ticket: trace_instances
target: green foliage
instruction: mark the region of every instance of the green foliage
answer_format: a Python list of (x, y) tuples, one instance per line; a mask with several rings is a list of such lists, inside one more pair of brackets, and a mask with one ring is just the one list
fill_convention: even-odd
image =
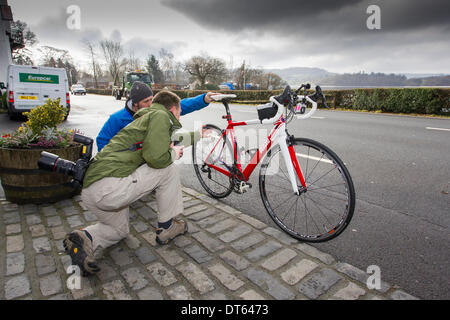
[(205, 84), (204, 86), (200, 86), (199, 90), (220, 90), (219, 86), (214, 84)]
[(112, 89), (101, 89), (93, 88), (89, 88), (85, 90), (87, 91), (86, 92), (91, 94), (108, 95), (112, 95)]
[(434, 114), (445, 114), (443, 110), (448, 104), (450, 94), (450, 90), (446, 90), (445, 95), (440, 89), (426, 88), (389, 88), (387, 89), (355, 89), (354, 92), (352, 109), (360, 110), (377, 111), (396, 113)]
[[(437, 115), (450, 115), (450, 89), (430, 88), (377, 88), (373, 89), (358, 89), (336, 90), (328, 90), (324, 91), (328, 105), (332, 108), (338, 108), (360, 110), (381, 112), (400, 113), (430, 114)], [(238, 97), (232, 100), (235, 103), (251, 103), (258, 104), (267, 102), (270, 97), (281, 94), (282, 90), (224, 90), (209, 89), (205, 90), (171, 90), (182, 99), (193, 97), (211, 91), (216, 91), (225, 94), (234, 94)], [(103, 90), (104, 92), (97, 91), (96, 93), (110, 95), (112, 90)], [(155, 95), (159, 90), (153, 90)], [(88, 92), (92, 92), (91, 88)]]
[(10, 133), (0, 135), (0, 147), (9, 148), (61, 148), (70, 146), (74, 144), (73, 139), (74, 134), (79, 131), (65, 128), (60, 129), (56, 127), (63, 122), (66, 112), (66, 108), (60, 105), (59, 98), (53, 101), (48, 99), (46, 103), (33, 109), (29, 112), (25, 113), (28, 117), (28, 121), (24, 123), (16, 130)]
[(60, 99), (58, 98), (53, 101), (49, 98), (44, 105), (34, 108), (29, 112), (24, 113), (28, 118), (26, 125), (32, 130), (34, 134), (40, 135), (44, 127), (55, 128), (64, 121), (67, 111), (65, 107), (60, 105)]
[(164, 83), (164, 75), (160, 67), (159, 62), (153, 54), (152, 54), (147, 58), (146, 62), (146, 66), (147, 70), (152, 76), (153, 82), (156, 83)]
[(31, 129), (25, 125), (23, 125), (14, 132), (10, 134), (5, 134), (1, 136), (0, 141), (0, 147), (11, 148), (20, 148), (27, 147), (38, 139), (38, 135), (33, 133)]

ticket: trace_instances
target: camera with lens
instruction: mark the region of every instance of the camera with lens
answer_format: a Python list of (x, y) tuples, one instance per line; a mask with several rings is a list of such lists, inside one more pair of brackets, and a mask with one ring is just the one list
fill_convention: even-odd
[(38, 167), (43, 170), (68, 175), (73, 177), (71, 183), (73, 188), (77, 189), (82, 187), (84, 176), (89, 166), (92, 153), (94, 139), (82, 135), (74, 134), (73, 141), (83, 144), (81, 155), (81, 158), (74, 162), (68, 160), (62, 159), (57, 155), (45, 151), (41, 152), (41, 156), (38, 162)]

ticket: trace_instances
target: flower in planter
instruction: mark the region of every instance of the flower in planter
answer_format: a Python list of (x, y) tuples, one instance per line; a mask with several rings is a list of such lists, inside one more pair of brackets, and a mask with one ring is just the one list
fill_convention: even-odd
[(0, 147), (9, 148), (61, 148), (68, 147), (75, 144), (73, 140), (74, 133), (81, 133), (77, 129), (57, 128), (63, 121), (66, 115), (66, 109), (60, 105), (60, 98), (54, 100), (48, 99), (44, 105), (35, 108), (25, 114), (29, 119), (16, 130), (7, 134), (3, 134), (0, 138)]

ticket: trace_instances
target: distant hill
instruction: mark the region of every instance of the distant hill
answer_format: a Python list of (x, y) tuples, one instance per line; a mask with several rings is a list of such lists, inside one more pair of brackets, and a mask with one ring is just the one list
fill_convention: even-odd
[(296, 86), (306, 82), (318, 83), (318, 81), (329, 76), (335, 75), (323, 69), (318, 68), (298, 67), (292, 67), (294, 68), (276, 69), (264, 69), (264, 71), (273, 73), (278, 74), (281, 78), (287, 82), (292, 86)]
[(442, 74), (444, 73), (438, 74), (428, 74), (410, 73), (403, 73), (402, 75), (406, 76), (408, 78), (406, 79), (419, 78), (437, 77), (443, 76), (445, 76), (448, 74)]
[(320, 84), (324, 85), (333, 86), (403, 86), (407, 78), (403, 75), (390, 74), (378, 73), (369, 73), (359, 72), (361, 73), (356, 73), (348, 74), (350, 73), (332, 75), (321, 80)]
[(367, 73), (363, 72), (355, 73), (343, 73), (345, 74), (332, 73), (320, 68), (296, 67), (291, 68), (277, 69), (266, 69), (263, 71), (276, 73), (284, 80), (292, 86), (296, 87), (303, 83), (319, 84), (329, 86), (352, 86), (356, 87), (361, 86), (450, 86), (450, 75), (442, 74), (415, 74), (411, 73), (403, 74)]
[(450, 75), (445, 75), (447, 76), (437, 76), (421, 78), (414, 78), (408, 79), (405, 83), (410, 86), (450, 86)]

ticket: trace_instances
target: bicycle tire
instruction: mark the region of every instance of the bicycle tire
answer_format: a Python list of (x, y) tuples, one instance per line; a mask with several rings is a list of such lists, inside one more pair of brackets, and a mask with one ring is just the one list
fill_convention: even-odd
[[(270, 150), (264, 160), (260, 170), (259, 183), (261, 197), (264, 205), (271, 218), (282, 230), (295, 239), (306, 242), (321, 242), (330, 240), (336, 237), (344, 231), (353, 217), (355, 206), (355, 192), (352, 179), (342, 160), (330, 149), (324, 145), (311, 139), (301, 138), (293, 138), (293, 145), (298, 159), (302, 158), (299, 163), (307, 185), (307, 191), (298, 195), (293, 192), (287, 173), (283, 172), (284, 160), (280, 161), (279, 170), (275, 168), (270, 169), (271, 162), (275, 165), (276, 157), (281, 158), (280, 147), (277, 146)], [(310, 162), (314, 163), (314, 167), (308, 167)], [(277, 170), (283, 174), (272, 174)], [(295, 203), (295, 214), (291, 213)], [(297, 186), (301, 185), (297, 177)], [(297, 211), (300, 200), (300, 212)], [(303, 220), (299, 219), (300, 215), (304, 216)], [(300, 224), (295, 226), (298, 218)], [(282, 210), (277, 209), (283, 204)], [(281, 177), (278, 181), (275, 176)], [(317, 229), (314, 233), (312, 229)]]
[[(201, 143), (205, 140), (202, 139), (194, 143), (192, 150), (192, 156), (194, 169), (198, 179), (203, 188), (214, 198), (223, 198), (228, 196), (233, 190), (233, 184), (231, 179), (223, 174), (215, 170), (208, 167), (203, 168), (204, 164), (204, 160), (203, 149), (205, 146)], [(212, 124), (208, 124), (204, 126), (205, 129), (209, 129), (215, 131), (217, 136), (222, 136), (222, 130), (218, 127)], [(226, 147), (227, 152), (232, 152), (228, 155), (233, 156), (233, 150), (229, 141), (225, 139), (226, 143)], [(222, 187), (214, 190), (212, 186), (213, 184), (209, 185), (210, 182), (216, 182), (216, 186), (218, 185)], [(220, 179), (218, 178), (223, 178), (219, 184), (216, 179)], [(229, 160), (231, 163), (224, 164), (224, 166), (228, 164), (228, 165), (232, 166), (233, 163)], [(200, 158), (201, 164), (198, 163), (198, 156)], [(215, 176), (214, 180), (212, 177), (213, 173)], [(217, 141), (213, 143), (214, 146)]]

